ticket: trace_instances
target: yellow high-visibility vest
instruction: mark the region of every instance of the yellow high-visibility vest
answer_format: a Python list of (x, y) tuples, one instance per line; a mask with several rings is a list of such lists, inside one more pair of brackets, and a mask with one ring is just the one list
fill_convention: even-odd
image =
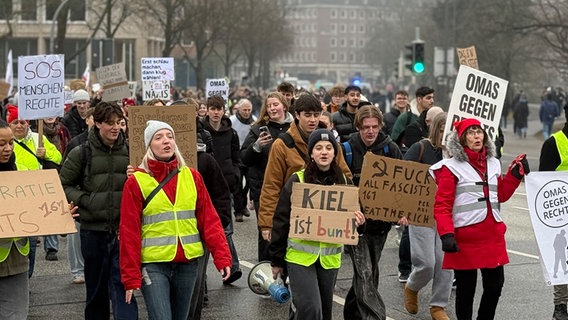
[[(289, 262), (304, 266), (309, 266), (316, 262), (319, 257), (321, 266), (325, 269), (338, 269), (341, 265), (341, 252), (344, 245), (323, 242), (306, 240), (294, 238), (289, 238), (285, 259), (288, 263)], [(302, 184), (304, 181), (304, 169), (303, 169), (295, 173)]]
[[(204, 252), (197, 226), (195, 211), (197, 196), (197, 192), (193, 177), (189, 168), (185, 167), (178, 172), (175, 201), (173, 205), (163, 189), (154, 196), (143, 211), (142, 222), (142, 252), (141, 257), (142, 263), (163, 262), (168, 262), (173, 260), (176, 255), (178, 240), (182, 245), (186, 259), (192, 259), (202, 256)], [(153, 177), (146, 173), (137, 171), (134, 174), (145, 200), (159, 184)]]
[(556, 168), (556, 171), (568, 171), (568, 139), (562, 130), (551, 135), (554, 137), (556, 144), (557, 148), (561, 161), (560, 165)]

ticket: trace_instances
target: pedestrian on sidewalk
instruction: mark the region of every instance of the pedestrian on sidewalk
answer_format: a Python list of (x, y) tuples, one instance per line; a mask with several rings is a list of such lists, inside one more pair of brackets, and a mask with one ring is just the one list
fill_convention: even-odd
[(167, 123), (150, 120), (144, 132), (144, 140), (147, 151), (140, 165), (125, 183), (121, 204), (120, 235), (120, 267), (121, 279), (125, 289), (125, 302), (130, 303), (133, 296), (133, 291), (141, 289), (150, 319), (177, 320), (187, 319), (190, 307), (190, 303), (198, 272), (198, 260), (204, 253), (204, 244), (212, 254), (217, 268), (225, 280), (230, 276), (231, 266), (231, 256), (220, 220), (214, 208), (201, 176), (197, 170), (187, 167), (175, 141), (174, 129)]
[(526, 137), (528, 126), (528, 122), (529, 110), (528, 101), (524, 95), (519, 98), (519, 100), (515, 108), (513, 116), (514, 118), (514, 122), (515, 134), (520, 138), (525, 139)]
[(547, 92), (544, 97), (544, 99), (541, 104), (539, 112), (539, 118), (542, 124), (543, 128), (543, 136), (545, 140), (549, 138), (551, 134), (552, 128), (554, 121), (559, 115), (559, 107), (557, 103), (552, 100), (552, 94), (549, 92)]
[(504, 266), (509, 260), (506, 249), (505, 235), (506, 227), (501, 216), (499, 204), (508, 200), (516, 190), (523, 178), (530, 171), (526, 156), (518, 157), (512, 162), (506, 175), (501, 176), (501, 164), (496, 158), (495, 146), (477, 119), (467, 118), (454, 123), (455, 128), (448, 136), (446, 146), (451, 157), (430, 166), (430, 172), (435, 179), (438, 187), (435, 195), (434, 212), (437, 228), (442, 244), (442, 249), (445, 253), (442, 268), (454, 270), (456, 282), (456, 315), (458, 320), (471, 320), (473, 315), (473, 305), (477, 282), (478, 268), (482, 273), (483, 293), (476, 319), (493, 320), (504, 282)]

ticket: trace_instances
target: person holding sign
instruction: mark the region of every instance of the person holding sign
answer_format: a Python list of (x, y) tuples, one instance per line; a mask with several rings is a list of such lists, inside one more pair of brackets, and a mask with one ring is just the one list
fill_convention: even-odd
[[(568, 171), (568, 159), (564, 156), (568, 150), (568, 122), (566, 122), (561, 131), (559, 131), (551, 135), (542, 145), (539, 160), (539, 171)], [(554, 307), (553, 318), (555, 320), (568, 320), (567, 304), (568, 300), (568, 285), (564, 284), (559, 285), (554, 285), (553, 298)], [(566, 119), (568, 119), (568, 103), (564, 107)]]
[[(429, 227), (410, 225), (408, 227), (411, 253), (412, 270), (404, 289), (405, 301), (405, 308), (410, 313), (415, 315), (418, 311), (418, 292), (432, 280), (432, 293), (430, 299), (430, 313), (433, 320), (450, 320), (445, 311), (451, 293), (453, 274), (452, 270), (442, 270), (443, 257), (442, 244), (436, 229)], [(443, 148), (442, 143), (447, 113), (443, 112), (436, 115), (429, 123), (429, 137), (413, 144), (405, 154), (404, 159), (431, 165), (443, 159)]]
[(442, 249), (445, 253), (442, 268), (454, 270), (456, 282), (456, 311), (457, 319), (464, 320), (472, 319), (474, 297), (476, 288), (478, 269), (482, 272), (483, 293), (478, 311), (477, 319), (493, 320), (504, 282), (504, 267), (509, 261), (506, 249), (505, 235), (506, 227), (500, 213), (500, 203), (507, 201), (513, 194), (523, 178), (530, 170), (526, 155), (520, 155), (512, 162), (506, 175), (502, 176), (500, 162), (495, 158), (496, 152), (494, 144), (483, 129), (479, 120), (472, 118), (466, 118), (454, 123), (454, 129), (448, 136), (446, 146), (451, 157), (438, 162), (430, 167), (430, 173), (435, 179), (438, 187), (435, 196), (434, 215), (442, 244)]
[(140, 165), (125, 183), (121, 205), (120, 242), (120, 262), (121, 278), (126, 290), (125, 298), (127, 303), (131, 301), (134, 290), (141, 289), (147, 308), (149, 319), (188, 319), (191, 297), (197, 276), (198, 260), (204, 253), (204, 244), (213, 255), (215, 264), (225, 280), (230, 276), (232, 262), (224, 231), (201, 176), (196, 169), (187, 167), (175, 141), (175, 132), (169, 124), (159, 121), (149, 120), (144, 133), (144, 140), (147, 151)]
[[(386, 319), (386, 312), (383, 300), (378, 290), (379, 280), (379, 262), (387, 237), (392, 225), (390, 222), (368, 219), (365, 225), (365, 231), (359, 238), (357, 246), (346, 246), (346, 250), (352, 260), (354, 269), (352, 285), (346, 297), (343, 314), (346, 319)], [(359, 108), (356, 114), (354, 123), (358, 133), (351, 136), (349, 140), (341, 145), (344, 151), (346, 161), (353, 175), (354, 184), (359, 187), (364, 157), (367, 152), (396, 159), (402, 159), (402, 154), (395, 142), (381, 130), (383, 125), (383, 116), (380, 110), (374, 106), (367, 105)]]
[[(273, 220), (272, 241), (269, 247), (273, 275), (275, 279), (280, 275), (285, 275), (285, 268), (289, 277), (295, 311), (294, 320), (311, 320), (315, 319), (332, 320), (333, 293), (336, 279), (341, 262), (342, 245), (315, 241), (302, 240), (288, 237), (290, 230), (290, 221), (292, 184), (297, 183), (307, 183), (327, 185), (351, 183), (334, 160), (338, 153), (338, 147), (332, 132), (326, 129), (317, 129), (310, 135), (308, 145), (308, 153), (311, 160), (305, 169), (298, 171), (289, 178), (281, 192)], [(360, 211), (355, 211), (356, 226), (363, 224), (366, 220)]]

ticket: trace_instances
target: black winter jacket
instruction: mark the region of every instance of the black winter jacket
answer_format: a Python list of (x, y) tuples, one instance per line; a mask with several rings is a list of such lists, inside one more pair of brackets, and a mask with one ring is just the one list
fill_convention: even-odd
[(86, 131), (87, 131), (88, 127), (84, 119), (80, 116), (76, 106), (73, 106), (65, 115), (61, 121), (69, 131), (71, 138), (72, 138)]
[(232, 193), (236, 191), (237, 185), (240, 181), (240, 170), (239, 166), (241, 166), (239, 141), (237, 133), (232, 127), (230, 119), (224, 115), (221, 121), (221, 128), (217, 131), (211, 127), (208, 115), (202, 121), (203, 126), (211, 135), (213, 143), (213, 155), (222, 170), (224, 177)]
[(202, 175), (204, 183), (219, 217), (223, 228), (226, 228), (230, 223), (232, 218), (231, 213), (231, 203), (229, 187), (228, 186), (224, 179), (221, 169), (211, 154), (204, 152), (198, 152), (198, 172)]
[(357, 131), (354, 124), (354, 118), (355, 114), (351, 114), (347, 112), (347, 102), (346, 102), (340, 106), (338, 110), (332, 114), (332, 121), (335, 129), (338, 133), (340, 137), (340, 141), (343, 142), (349, 140), (349, 136), (353, 133)]
[[(125, 135), (121, 132), (113, 146), (107, 146), (102, 142), (98, 128), (94, 127), (88, 133), (89, 152), (83, 153), (82, 147), (77, 147), (70, 151), (62, 166), (60, 178), (68, 201), (73, 201), (79, 208), (82, 229), (90, 230), (115, 232), (118, 230), (122, 192), (126, 178), (126, 170), (129, 163), (129, 155), (128, 148), (125, 142)], [(83, 159), (84, 154), (91, 159)]]
[[(248, 174), (247, 178), (249, 182), (251, 200), (255, 201), (259, 201), (266, 167), (268, 162), (268, 155), (273, 142), (261, 149), (261, 152), (256, 152), (253, 148), (254, 144), (257, 140), (260, 134), (259, 129), (261, 125), (257, 124), (252, 126), (241, 148), (241, 158), (243, 163), (248, 169)], [(273, 141), (289, 129), (292, 118), (288, 117), (286, 122), (281, 124), (271, 121), (268, 122), (267, 126), (272, 137)]]

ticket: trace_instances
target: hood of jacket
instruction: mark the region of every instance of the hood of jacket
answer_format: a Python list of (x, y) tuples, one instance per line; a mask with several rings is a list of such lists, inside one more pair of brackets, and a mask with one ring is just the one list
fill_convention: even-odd
[[(447, 136), (446, 147), (450, 156), (455, 158), (460, 161), (464, 162), (469, 160), (468, 156), (465, 151), (463, 146), (460, 144), (456, 129), (451, 131)], [(496, 157), (496, 151), (494, 142), (488, 138), (484, 146), (486, 153), (487, 157)]]

